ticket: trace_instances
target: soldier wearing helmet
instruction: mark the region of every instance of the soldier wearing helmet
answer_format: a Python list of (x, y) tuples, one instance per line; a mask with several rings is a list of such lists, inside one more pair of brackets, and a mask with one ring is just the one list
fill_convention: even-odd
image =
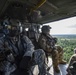
[[(26, 35), (22, 36), (19, 35), (18, 26), (17, 28), (18, 24), (18, 22), (19, 21), (10, 19), (10, 27), (7, 27), (7, 28), (9, 31), (8, 35), (4, 33), (5, 36), (1, 37), (0, 38), (0, 75), (22, 75), (20, 74), (25, 75), (29, 75), (29, 74), (34, 72), (32, 70), (31, 72), (31, 67), (35, 67), (33, 66), (38, 65), (39, 70), (39, 74), (37, 75), (43, 75), (47, 74), (48, 75), (46, 69), (44, 62), (45, 60), (45, 53), (42, 49), (34, 50), (34, 46), (31, 41)], [(32, 73), (31, 75), (33, 75)]]
[(60, 70), (58, 66), (58, 64), (66, 64), (66, 61), (63, 60), (63, 49), (59, 46), (56, 45), (57, 39), (58, 38), (55, 38), (50, 35), (50, 31), (51, 27), (48, 25), (44, 25), (46, 26), (43, 26), (41, 30), (42, 30), (42, 32), (39, 38), (39, 41), (38, 42), (41, 48), (45, 51), (46, 55), (52, 55), (53, 64), (54, 70), (55, 71), (58, 73), (60, 72)]
[(49, 34), (51, 27), (48, 25), (44, 26), (43, 26), (41, 30), (42, 30), (42, 33), (47, 34)]

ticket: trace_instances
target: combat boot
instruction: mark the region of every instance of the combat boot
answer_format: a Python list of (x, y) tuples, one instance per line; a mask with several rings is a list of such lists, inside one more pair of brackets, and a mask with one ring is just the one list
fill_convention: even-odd
[(58, 66), (56, 67), (54, 67), (54, 71), (57, 73), (60, 73), (60, 70)]
[(58, 62), (60, 63), (58, 64), (64, 64), (68, 63), (64, 60), (62, 60)]

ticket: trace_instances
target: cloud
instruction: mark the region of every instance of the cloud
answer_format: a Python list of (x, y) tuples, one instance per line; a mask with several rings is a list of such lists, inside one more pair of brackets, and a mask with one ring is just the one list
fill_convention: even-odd
[(76, 28), (76, 24), (72, 25), (66, 27), (70, 28)]
[(51, 32), (51, 34), (76, 34), (76, 17), (71, 17), (73, 18), (70, 18), (58, 21), (49, 23), (47, 24), (50, 25), (52, 27)]

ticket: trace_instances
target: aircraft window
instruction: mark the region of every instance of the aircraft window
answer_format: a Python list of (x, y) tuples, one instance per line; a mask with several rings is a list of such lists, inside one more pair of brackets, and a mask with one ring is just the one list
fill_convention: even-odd
[[(66, 62), (68, 62), (70, 58), (73, 53), (74, 48), (76, 48), (75, 43), (76, 45), (76, 16), (74, 17), (73, 17), (61, 20), (49, 23), (46, 24), (51, 26), (49, 27), (53, 27), (52, 28), (50, 32), (51, 35), (57, 37), (58, 38), (58, 42), (57, 43), (63, 47), (64, 51), (64, 59), (68, 61)], [(44, 25), (46, 25), (45, 23)]]

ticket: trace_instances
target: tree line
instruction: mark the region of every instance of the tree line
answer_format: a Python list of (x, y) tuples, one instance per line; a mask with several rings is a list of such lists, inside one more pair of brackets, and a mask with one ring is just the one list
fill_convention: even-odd
[(64, 52), (63, 56), (66, 61), (68, 62), (70, 58), (74, 53), (74, 49), (76, 48), (76, 39), (73, 35), (72, 37), (58, 37), (57, 36), (58, 40), (57, 44), (61, 46), (63, 48)]

